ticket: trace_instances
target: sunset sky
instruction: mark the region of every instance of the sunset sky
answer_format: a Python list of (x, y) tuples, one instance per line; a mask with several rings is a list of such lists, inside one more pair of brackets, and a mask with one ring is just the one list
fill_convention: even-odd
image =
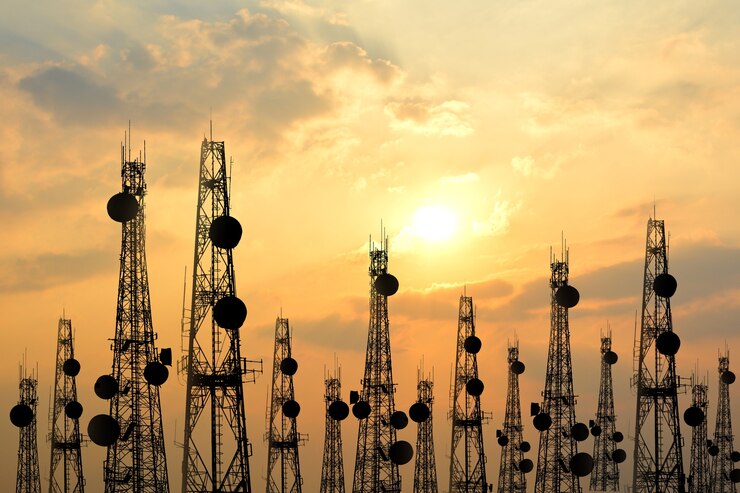
[[(4, 351), (0, 369), (0, 393), (6, 413), (18, 400), (18, 365), (24, 356), (39, 372), (38, 442), (43, 488), (47, 490), (50, 452), (46, 439), (58, 320), (64, 311), (75, 327), (83, 430), (90, 418), (109, 407), (91, 391), (96, 378), (111, 368), (121, 230), (104, 211), (108, 197), (120, 190), (120, 145), (130, 119), (134, 150), (147, 146), (147, 252), (156, 342), (180, 355), (184, 271), (192, 272), (199, 152), (212, 115), (214, 140), (225, 140), (227, 156), (233, 156), (232, 211), (246, 232), (234, 252), (238, 291), (250, 311), (242, 333), (242, 356), (265, 361), (265, 375), (245, 386), (253, 491), (263, 491), (266, 471), (265, 408), (270, 385), (275, 317), (282, 311), (294, 330), (295, 392), (302, 409), (297, 428), (310, 439), (300, 451), (305, 493), (318, 491), (323, 440), (323, 376), (339, 360), (344, 393), (360, 388), (368, 327), (368, 238), (379, 239), (382, 221), (390, 240), (390, 269), (402, 286), (389, 303), (397, 408), (407, 410), (415, 399), (419, 362), (435, 375), (434, 433), (440, 491), (447, 491), (450, 447), (449, 394), (460, 295), (465, 287), (478, 308), (477, 331), (484, 344), (478, 362), (485, 388), (481, 406), (494, 417), (484, 430), (488, 480), (497, 485), (500, 449), (494, 437), (504, 418), (507, 342), (518, 336), (527, 371), (520, 377), (523, 417), (535, 464), (538, 438), (526, 411), (543, 389), (549, 330), (549, 256), (565, 236), (570, 250), (570, 280), (581, 292), (581, 303), (569, 314), (578, 420), (593, 419), (597, 406), (600, 333), (609, 323), (620, 362), (613, 368), (618, 430), (634, 434), (635, 398), (630, 386), (635, 315), (641, 304), (646, 222), (654, 210), (670, 232), (670, 267), (679, 284), (672, 302), (674, 327), (683, 343), (676, 362), (680, 376), (709, 375), (710, 434), (716, 411), (717, 351), (728, 344), (732, 368), (740, 369), (740, 191), (740, 9), (735, 1), (498, 0), (458, 2), (408, 0), (85, 1), (5, 0), (0, 7), (0, 309)], [(161, 394), (171, 491), (180, 490), (185, 390), (173, 371)], [(6, 419), (0, 421), (0, 491), (12, 491), (15, 481), (18, 430)], [(90, 443), (82, 452), (88, 491), (101, 491), (104, 450)], [(343, 423), (345, 476), (351, 487), (358, 424), (352, 417)], [(622, 485), (632, 484), (632, 441), (625, 440), (629, 460), (622, 465)], [(412, 491), (413, 462), (401, 467), (404, 493)], [(685, 426), (684, 463), (688, 470), (691, 431)], [(415, 444), (416, 426), (408, 426), (398, 437)], [(592, 439), (579, 448), (591, 453)], [(682, 411), (691, 397), (680, 396)], [(740, 406), (736, 385), (731, 398)]]

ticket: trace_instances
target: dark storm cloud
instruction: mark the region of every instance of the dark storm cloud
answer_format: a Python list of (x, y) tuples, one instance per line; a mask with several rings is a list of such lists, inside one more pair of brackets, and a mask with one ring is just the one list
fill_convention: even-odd
[(96, 251), (91, 251), (79, 254), (43, 254), (33, 257), (12, 257), (0, 258), (0, 292), (9, 293), (40, 291), (62, 284), (67, 284), (77, 282), (89, 278), (102, 271), (109, 271), (112, 264), (116, 264), (116, 259), (111, 257), (110, 252)]

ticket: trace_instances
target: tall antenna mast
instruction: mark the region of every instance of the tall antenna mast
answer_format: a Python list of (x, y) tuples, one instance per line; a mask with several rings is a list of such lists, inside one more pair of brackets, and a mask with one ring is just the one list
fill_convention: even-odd
[(423, 376), (423, 368), (418, 369), (417, 400), (412, 406), (409, 411), (410, 416), (414, 421), (418, 422), (415, 466), (414, 477), (413, 493), (438, 493), (438, 487), (433, 435), (433, 390), (434, 384), (433, 375)]
[(688, 493), (706, 493), (710, 491), (710, 466), (707, 442), (708, 436), (707, 432), (708, 388), (705, 382), (699, 383), (695, 372), (692, 376), (692, 407), (684, 413), (684, 419), (691, 419), (692, 413), (696, 416), (695, 421), (688, 423), (692, 426), (691, 459), (688, 480)]
[(729, 386), (735, 381), (735, 375), (729, 368), (729, 351), (725, 350), (725, 354), (720, 354), (718, 370), (719, 375), (717, 416), (713, 444), (716, 448), (710, 452), (715, 452), (711, 460), (711, 493), (735, 493), (736, 489), (735, 483), (740, 481), (740, 470), (734, 468), (734, 462), (740, 461), (740, 454), (733, 450), (733, 436), (732, 431)]
[(38, 383), (35, 372), (27, 373), (24, 354), (24, 361), (20, 368), (20, 381), (19, 386), (20, 394), (18, 404), (13, 407), (10, 414), (11, 422), (20, 428), (16, 485), (16, 493), (41, 493), (41, 487), (37, 441), (37, 387)]
[(345, 483), (341, 431), (341, 423), (349, 414), (349, 406), (341, 399), (341, 377), (335, 361), (334, 375), (325, 377), (325, 403), (326, 407), (325, 428), (325, 434), (321, 478), (320, 493), (345, 493)]

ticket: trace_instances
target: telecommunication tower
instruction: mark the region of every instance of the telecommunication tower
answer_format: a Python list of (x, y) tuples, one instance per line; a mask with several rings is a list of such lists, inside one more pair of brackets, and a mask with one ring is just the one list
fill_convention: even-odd
[(335, 370), (334, 376), (326, 376), (325, 381), (325, 402), (326, 406), (325, 433), (321, 479), (320, 493), (345, 493), (345, 485), (341, 431), (341, 421), (349, 415), (349, 406), (341, 400), (341, 381), (339, 371)]
[(369, 326), (364, 375), (358, 403), (354, 403), (353, 413), (359, 420), (359, 425), (353, 483), (353, 493), (375, 493), (380, 492), (401, 493), (401, 481), (397, 462), (390, 460), (390, 449), (396, 442), (396, 430), (390, 422), (395, 409), (394, 401), (395, 387), (392, 374), (390, 327), (388, 315), (388, 297), (398, 290), (398, 280), (388, 272), (388, 240), (385, 236), (380, 245), (369, 240), (370, 276)]
[(616, 429), (616, 417), (614, 413), (614, 403), (611, 366), (617, 362), (617, 354), (612, 351), (611, 331), (609, 330), (606, 336), (601, 336), (601, 372), (598, 407), (595, 423), (591, 431), (598, 430), (595, 437), (593, 453), (594, 468), (591, 474), (590, 489), (596, 491), (619, 491), (619, 470), (618, 463), (624, 460), (624, 451), (617, 448), (615, 439)]
[[(110, 398), (110, 415), (120, 428), (120, 436), (108, 443), (107, 456), (104, 466), (105, 493), (122, 492), (169, 492), (169, 486), (161, 412), (159, 386), (167, 379), (168, 369), (158, 361), (159, 355), (155, 346), (156, 333), (153, 329), (145, 247), (145, 195), (146, 147), (143, 156), (132, 157), (129, 145), (121, 145), (121, 168), (122, 192), (114, 195), (108, 203), (108, 212), (112, 219), (122, 224), (120, 265), (114, 338), (111, 345), (113, 352), (112, 376), (117, 385), (115, 392)], [(93, 441), (97, 440), (95, 427), (92, 423), (87, 429)], [(101, 386), (96, 382), (96, 393)]]
[(635, 441), (633, 471), (633, 493), (685, 492), (685, 480), (682, 456), (682, 440), (680, 428), (678, 405), (679, 378), (676, 374), (675, 357), (681, 342), (672, 327), (670, 297), (676, 292), (676, 279), (668, 273), (668, 251), (665, 232), (664, 221), (650, 218), (647, 224), (647, 233), (640, 340), (636, 342), (635, 352), (637, 369), (632, 382), (637, 394)]
[(276, 321), (273, 370), (272, 375), (272, 394), (270, 403), (268, 430), (266, 434), (268, 449), (267, 482), (266, 493), (302, 493), (302, 479), (300, 471), (298, 448), (306, 439), (298, 433), (296, 419), (300, 410), (299, 404), (295, 401), (293, 379), (298, 367), (296, 360), (292, 358), (292, 340), (288, 318), (278, 317)]
[(41, 488), (37, 442), (37, 422), (36, 418), (37, 402), (37, 382), (36, 373), (32, 371), (29, 376), (26, 372), (25, 364), (20, 366), (20, 396), (18, 404), (11, 411), (11, 421), (20, 428), (16, 488), (16, 493), (41, 493)]
[(718, 370), (719, 374), (717, 415), (713, 445), (717, 447), (716, 454), (711, 459), (711, 493), (735, 493), (736, 489), (735, 482), (740, 481), (740, 471), (734, 469), (733, 462), (740, 459), (738, 452), (733, 451), (733, 436), (732, 432), (729, 386), (735, 379), (734, 373), (729, 370), (729, 352), (719, 356)]
[(506, 409), (503, 426), (498, 437), (498, 443), (502, 445), (499, 473), (498, 493), (519, 493), (526, 492), (527, 483), (525, 473), (531, 471), (533, 465), (530, 459), (524, 459), (524, 452), (529, 451), (531, 447), (529, 443), (524, 441), (522, 436), (523, 428), (521, 417), (519, 383), (518, 379), (525, 369), (524, 365), (519, 359), (519, 345), (517, 340), (513, 345), (509, 344), (507, 357), (508, 379)]
[(458, 326), (456, 344), (456, 365), (451, 387), (452, 408), (450, 414), (452, 425), (449, 493), (485, 493), (488, 489), (485, 467), (486, 457), (484, 452), (482, 424), (487, 418), (481, 410), (480, 399), (484, 386), (478, 375), (477, 355), (482, 343), (475, 333), (475, 317), (472, 297), (464, 295), (460, 296)]
[[(564, 249), (561, 260), (557, 260), (551, 252), (551, 273), (550, 286), (551, 290), (550, 335), (545, 386), (540, 413), (535, 416), (534, 424), (540, 433), (535, 489), (535, 493), (581, 493), (579, 477), (588, 474), (594, 465), (590, 455), (577, 452), (577, 441), (588, 437), (588, 429), (583, 423), (576, 423), (575, 409), (576, 399), (573, 388), (572, 367), (569, 334), (569, 309), (574, 307), (579, 299), (578, 291), (568, 283), (569, 269), (568, 249)], [(581, 428), (586, 428), (584, 437)]]
[(195, 234), (195, 249), (187, 351), (179, 363), (179, 372), (187, 374), (182, 493), (216, 492), (231, 493), (251, 493), (249, 462), (251, 447), (247, 437), (243, 387), (244, 381), (254, 381), (257, 371), (240, 354), (240, 329), (246, 318), (247, 308), (236, 295), (235, 273), (232, 252), (241, 239), (242, 229), (238, 221), (230, 215), (230, 177), (227, 169), (224, 141), (214, 142), (212, 138), (203, 140), (201, 150)]
[[(419, 369), (417, 389), (418, 395), (417, 402), (427, 407), (418, 406), (409, 411), (415, 421), (421, 417), (425, 417), (418, 424), (416, 449), (417, 453), (415, 461), (413, 493), (438, 493), (438, 487), (433, 435), (433, 384), (433, 379), (430, 375), (427, 379), (422, 377), (422, 370)], [(419, 417), (415, 416), (415, 409), (421, 409), (423, 414)], [(426, 414), (425, 409), (429, 410), (428, 417), (423, 416)]]
[(695, 373), (692, 378), (692, 407), (701, 409), (701, 422), (692, 428), (691, 460), (688, 481), (688, 493), (706, 493), (710, 491), (710, 479), (709, 458), (707, 444), (708, 435), (707, 434), (708, 386), (704, 383), (698, 383)]
[(81, 366), (74, 356), (74, 345), (71, 320), (63, 317), (59, 319), (55, 371), (55, 387), (51, 405), (51, 430), (50, 434), (51, 450), (49, 485), (49, 493), (84, 493), (84, 481), (82, 465), (81, 448), (82, 443), (79, 424), (82, 408), (77, 399), (76, 378)]

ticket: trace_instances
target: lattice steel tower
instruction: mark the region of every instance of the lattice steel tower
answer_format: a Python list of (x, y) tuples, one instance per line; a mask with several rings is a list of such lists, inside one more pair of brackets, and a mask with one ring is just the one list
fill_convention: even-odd
[(300, 408), (295, 399), (294, 393), (293, 376), (297, 370), (297, 363), (292, 357), (292, 339), (288, 318), (278, 317), (276, 321), (273, 370), (272, 375), (272, 389), (268, 429), (266, 436), (268, 447), (267, 482), (266, 493), (302, 493), (302, 480), (299, 461), (298, 447), (305, 439), (298, 433), (296, 419)]
[(698, 408), (702, 410), (703, 414), (701, 423), (692, 428), (691, 459), (688, 481), (688, 493), (706, 493), (710, 491), (710, 468), (709, 457), (707, 447), (707, 426), (708, 396), (707, 398), (708, 386), (704, 383), (698, 383), (695, 373), (692, 377), (692, 407)]
[(424, 420), (418, 423), (416, 448), (417, 452), (415, 461), (413, 493), (438, 493), (438, 487), (436, 465), (433, 436), (433, 388), (434, 384), (431, 375), (427, 378), (422, 378), (422, 371), (419, 369), (417, 391), (418, 395), (417, 402), (425, 405), (429, 410), (429, 416)]
[(477, 353), (480, 348), (480, 341), (475, 334), (475, 317), (472, 297), (461, 295), (459, 303), (459, 314), (456, 344), (456, 365), (451, 387), (452, 408), (450, 414), (452, 424), (449, 493), (485, 493), (488, 487), (485, 468), (486, 458), (484, 451), (482, 425), (486, 417), (480, 408), (480, 396), (483, 390), (483, 384), (478, 377)]
[[(524, 459), (522, 447), (523, 437), (522, 438), (523, 427), (521, 417), (519, 383), (518, 378), (525, 368), (519, 360), (519, 345), (517, 340), (513, 345), (509, 343), (507, 360), (508, 378), (506, 409), (501, 437), (507, 437), (502, 448), (499, 472), (498, 493), (517, 493), (526, 492), (526, 479), (525, 474), (520, 465)], [(529, 447), (528, 442), (524, 448)]]
[(325, 402), (326, 406), (325, 433), (321, 479), (320, 493), (345, 493), (345, 483), (341, 431), (341, 420), (347, 417), (349, 410), (348, 406), (341, 400), (341, 381), (339, 372), (335, 371), (334, 377), (328, 376), (325, 380)]
[[(353, 482), (353, 493), (375, 493), (383, 491), (390, 493), (400, 493), (401, 487), (398, 465), (388, 459), (390, 446), (396, 442), (396, 430), (390, 424), (390, 418), (395, 410), (394, 400), (395, 386), (393, 382), (391, 356), (390, 329), (388, 314), (388, 296), (396, 292), (398, 286), (397, 279), (388, 273), (388, 240), (385, 236), (379, 246), (370, 239), (369, 253), (370, 261), (369, 274), (370, 278), (369, 325), (364, 375), (360, 400), (370, 405), (370, 413), (366, 418), (360, 419)], [(391, 277), (395, 284), (395, 289), (388, 289), (387, 282)]]
[(590, 489), (596, 491), (619, 491), (619, 471), (618, 464), (614, 457), (614, 453), (617, 447), (614, 437), (616, 430), (616, 417), (614, 411), (614, 403), (611, 364), (616, 363), (616, 354), (611, 349), (612, 342), (610, 330), (607, 335), (601, 337), (601, 372), (598, 407), (595, 424), (601, 432), (595, 437), (593, 453), (594, 465), (590, 481)]
[(571, 431), (576, 422), (575, 415), (576, 397), (573, 390), (572, 367), (569, 337), (568, 309), (574, 307), (578, 300), (577, 290), (568, 285), (568, 249), (563, 251), (562, 260), (557, 260), (551, 252), (551, 277), (550, 282), (551, 294), (550, 335), (545, 386), (541, 408), (542, 416), (549, 416), (552, 425), (540, 433), (535, 489), (535, 493), (581, 493), (579, 479), (571, 470), (571, 460), (577, 453), (577, 443)]
[(59, 318), (55, 372), (55, 387), (51, 406), (51, 430), (50, 434), (51, 450), (49, 485), (49, 493), (84, 493), (84, 483), (81, 452), (81, 439), (79, 419), (82, 408), (77, 399), (76, 379), (80, 366), (74, 356), (74, 345), (71, 319)]
[(246, 318), (246, 306), (237, 296), (232, 250), (240, 241), (242, 230), (237, 220), (230, 216), (230, 179), (227, 169), (224, 141), (212, 141), (212, 131), (210, 140), (204, 138), (201, 149), (195, 234), (195, 249), (187, 351), (179, 365), (179, 371), (187, 373), (182, 493), (218, 492), (229, 493), (251, 492), (249, 461), (251, 450), (247, 437), (243, 389), (243, 381), (254, 381), (257, 370), (249, 369), (247, 360), (240, 356), (240, 328)]
[(729, 386), (734, 382), (735, 376), (729, 369), (729, 351), (724, 355), (720, 355), (718, 370), (719, 374), (718, 393), (718, 403), (716, 424), (713, 444), (719, 449), (717, 454), (711, 459), (711, 493), (734, 493), (737, 489), (731, 477), (734, 467), (732, 458), (733, 452), (733, 436), (732, 431)]
[(635, 350), (637, 370), (632, 382), (637, 391), (633, 484), (632, 493), (657, 493), (686, 491), (682, 457), (682, 440), (679, 421), (678, 400), (679, 381), (675, 367), (675, 358), (680, 342), (672, 327), (670, 299), (676, 288), (676, 281), (668, 272), (668, 256), (664, 221), (650, 218), (647, 224), (647, 233), (640, 340)]
[[(144, 199), (146, 192), (146, 154), (131, 158), (130, 145), (121, 147), (122, 194), (117, 194), (136, 201), (135, 214), (130, 220), (122, 221), (122, 233), (115, 333), (112, 343), (113, 356), (112, 375), (118, 383), (118, 392), (110, 399), (110, 415), (120, 424), (121, 436), (107, 448), (107, 457), (104, 466), (105, 492), (157, 493), (168, 492), (169, 488), (160, 402), (159, 387), (147, 382), (145, 368), (152, 363), (159, 365), (152, 319), (145, 247), (145, 212)], [(109, 214), (111, 210), (112, 198), (109, 204)]]
[(41, 493), (40, 473), (39, 469), (37, 439), (37, 388), (38, 382), (34, 371), (29, 376), (26, 372), (25, 364), (20, 367), (20, 393), (18, 405), (30, 408), (33, 416), (29, 415), (25, 425), (20, 428), (16, 488), (16, 493)]

